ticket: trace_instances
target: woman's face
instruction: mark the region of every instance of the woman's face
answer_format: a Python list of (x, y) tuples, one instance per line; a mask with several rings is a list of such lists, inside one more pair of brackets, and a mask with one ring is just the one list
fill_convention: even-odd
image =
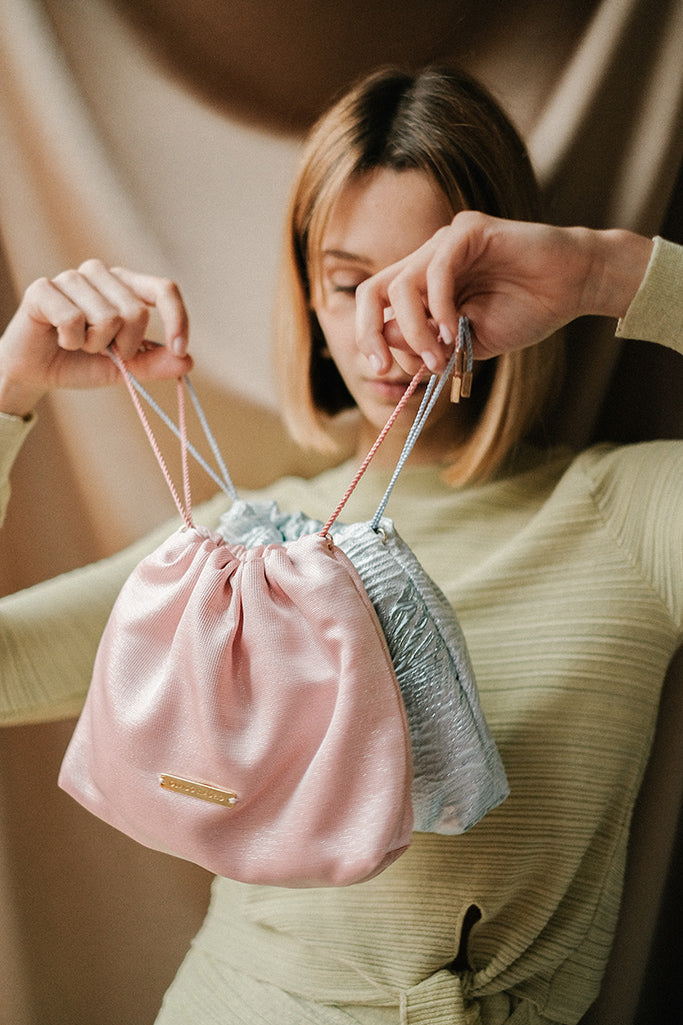
[[(361, 413), (360, 452), (367, 451), (404, 391), (411, 376), (395, 361), (389, 373), (379, 377), (357, 347), (355, 337), (355, 289), (362, 281), (414, 251), (452, 219), (452, 212), (444, 195), (426, 173), (414, 170), (397, 171), (381, 168), (347, 185), (333, 208), (321, 242), (321, 252), (313, 255), (313, 307), (326, 339), (328, 349)], [(459, 408), (450, 404), (445, 388), (414, 451), (424, 461), (439, 461), (451, 452), (459, 434)], [(389, 435), (402, 443), (423, 393), (423, 387), (417, 390), (396, 428)], [(397, 446), (384, 443), (385, 454)]]

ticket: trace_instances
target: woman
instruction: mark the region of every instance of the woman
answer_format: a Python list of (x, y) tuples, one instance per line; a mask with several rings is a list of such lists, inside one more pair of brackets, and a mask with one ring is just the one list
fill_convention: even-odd
[[(455, 405), (441, 397), (391, 498), (390, 513), (407, 542), (453, 604), (468, 642), (484, 711), (507, 770), (511, 797), (462, 837), (416, 834), (411, 849), (378, 878), (344, 889), (292, 891), (216, 880), (209, 914), (163, 1003), (158, 1025), (231, 1022), (522, 1023), (577, 1022), (596, 997), (615, 926), (631, 811), (650, 749), (661, 681), (681, 641), (683, 597), (681, 551), (683, 445), (666, 443), (574, 453), (538, 444), (560, 371), (558, 329), (584, 312), (622, 317), (622, 333), (659, 340), (683, 352), (682, 253), (676, 246), (626, 233), (553, 228), (539, 224), (535, 186), (522, 143), (488, 95), (454, 69), (432, 68), (416, 76), (383, 71), (352, 90), (314, 129), (294, 186), (278, 311), (278, 358), (288, 421), (294, 435), (320, 448), (333, 446), (330, 429), (339, 411), (357, 408), (357, 455), (364, 455), (416, 367), (443, 368), (462, 313), (474, 324), (476, 365), (472, 397)], [(102, 352), (114, 338), (138, 376), (172, 376), (187, 368), (187, 321), (179, 292), (165, 281), (95, 263), (30, 287), (0, 346), (0, 437), (6, 474), (40, 395), (52, 386), (109, 384), (116, 372)], [(81, 704), (99, 634), (123, 578), (158, 536), (111, 560), (2, 602), (3, 714), (6, 723), (69, 713)], [(352, 476), (346, 463), (310, 481), (287, 479), (267, 490), (280, 506), (325, 520)], [(347, 519), (371, 516), (387, 481), (382, 464), (370, 469), (345, 512)], [(148, 305), (159, 306), (168, 346), (153, 350), (143, 344)], [(380, 450), (382, 463), (393, 463), (419, 394)], [(225, 505), (218, 498), (197, 519), (212, 527)], [(79, 623), (78, 638), (63, 638), (65, 617)]]

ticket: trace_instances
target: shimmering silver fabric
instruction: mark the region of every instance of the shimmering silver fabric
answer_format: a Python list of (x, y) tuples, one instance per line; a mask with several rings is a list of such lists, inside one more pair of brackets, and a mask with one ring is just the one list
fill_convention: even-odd
[[(384, 516), (377, 532), (366, 522), (334, 525), (334, 542), (352, 561), (366, 589), (384, 632), (407, 712), (413, 751), (414, 777), (412, 792), (415, 830), (453, 835), (466, 831), (509, 794), (504, 768), (481, 709), (475, 679), (463, 634), (449, 602), (396, 531), (392, 521)], [(239, 499), (222, 518), (218, 531), (227, 542), (245, 545), (281, 544), (320, 530), (323, 524), (300, 513), (283, 513), (274, 502), (250, 503)]]

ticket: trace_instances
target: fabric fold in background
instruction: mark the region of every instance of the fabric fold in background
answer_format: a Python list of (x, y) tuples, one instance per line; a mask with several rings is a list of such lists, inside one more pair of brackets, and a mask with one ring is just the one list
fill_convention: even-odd
[[(247, 353), (248, 372), (234, 384), (239, 391), (264, 383), (254, 369), (256, 338), (267, 344), (267, 309), (261, 322), (243, 281), (266, 280), (258, 295), (269, 295), (269, 246), (278, 229), (278, 208), (296, 155), (296, 141), (240, 126), (169, 81), (149, 54), (151, 35), (140, 43), (113, 12), (112, 0), (6, 0), (0, 6), (0, 75), (33, 78), (48, 68), (49, 88), (30, 90), (30, 100), (52, 116), (60, 78), (72, 79), (90, 123), (85, 142), (103, 149), (103, 165), (117, 171), (145, 236), (139, 242), (127, 216), (110, 235), (118, 198), (97, 207), (64, 201), (72, 192), (54, 173), (40, 196), (27, 183), (41, 185), (40, 169), (62, 167), (51, 150), (72, 133), (74, 110), (59, 104), (53, 137), (35, 134), (40, 114), (25, 117), (15, 103), (18, 81), (0, 95), (3, 176), (0, 217), (8, 267), (6, 313), (32, 277), (96, 254), (136, 265), (151, 250), (153, 267), (168, 269), (184, 286), (193, 314), (193, 345), (201, 377), (207, 352)], [(519, 6), (469, 0), (449, 9), (450, 36), (422, 17), (439, 45), (447, 45), (508, 104), (542, 171), (541, 181), (559, 219), (570, 206), (572, 224), (609, 207), (617, 225), (677, 239), (681, 216), (664, 231), (662, 225), (683, 150), (680, 0), (603, 0), (554, 6), (539, 0)], [(56, 427), (44, 406), (32, 449), (25, 450), (15, 471), (12, 525), (31, 523), (31, 530), (14, 529), (0, 560), (3, 589), (16, 588), (114, 550), (169, 513), (163, 483), (150, 495), (151, 456), (137, 447), (138, 425), (122, 394), (109, 394), (60, 396)], [(132, 858), (124, 865), (85, 830), (74, 846), (100, 852), (101, 892), (69, 886), (75, 827), (70, 816), (55, 818), (51, 844), (33, 844), (34, 823), (54, 808), (32, 784), (37, 738), (26, 745), (27, 770), (18, 771), (12, 788), (24, 814), (4, 823), (8, 849), (20, 851), (1, 892), (7, 918), (1, 930), (7, 957), (4, 994), (16, 1025), (34, 1021), (24, 1004), (54, 1010), (54, 977), (93, 956), (92, 930), (110, 935), (110, 907), (123, 908), (144, 883), (143, 872)], [(114, 937), (89, 974), (73, 987), (64, 1021), (108, 1013), (107, 1021), (139, 1020), (146, 1008), (150, 1021), (175, 963), (177, 939), (187, 931), (187, 911), (174, 894), (157, 908), (157, 980), (122, 989), (116, 980), (139, 971), (140, 949), (149, 949), (146, 933)], [(592, 424), (612, 365), (613, 342), (580, 341), (563, 414), (573, 440), (586, 437), (586, 408)], [(243, 460), (240, 480), (258, 488), (256, 476), (292, 472), (269, 421), (248, 420), (242, 408), (227, 424), (220, 442)], [(636, 404), (619, 395), (618, 407), (636, 430), (658, 428), (665, 411), (680, 405), (673, 374), (648, 384), (649, 369), (660, 347), (640, 348)], [(241, 48), (261, 89), (249, 93), (265, 102), (280, 86), (282, 67), (266, 47)], [(12, 922), (25, 920), (41, 939), (42, 969), (14, 937)], [(300, 61), (281, 49), (282, 63), (310, 82), (307, 40), (297, 33)], [(58, 727), (41, 735), (38, 758), (46, 761), (62, 737)], [(50, 935), (79, 937), (84, 914), (92, 924), (80, 945), (49, 944)], [(264, 459), (244, 458), (244, 437), (260, 438)], [(104, 440), (91, 426), (111, 419), (117, 421), (117, 433)], [(345, 48), (335, 38), (333, 68), (348, 67)], [(93, 980), (104, 979), (111, 998), (105, 1011)], [(8, 145), (7, 125), (13, 123), (26, 145)], [(386, 60), (383, 39), (373, 39), (373, 60)], [(639, 913), (631, 940), (650, 934)], [(617, 1004), (627, 988), (622, 975), (614, 987)], [(134, 484), (121, 489), (119, 467), (124, 467)], [(231, 405), (224, 390), (216, 396), (216, 409)], [(176, 2), (175, 9), (192, 19), (193, 6)], [(86, 152), (73, 148), (77, 166), (89, 161)], [(229, 45), (221, 48), (221, 60), (234, 63)], [(12, 174), (6, 166), (16, 151), (20, 162)], [(101, 467), (102, 444), (107, 444), (109, 468)], [(239, 232), (247, 212), (253, 235)], [(277, 13), (293, 25), (290, 6)], [(143, 19), (148, 7), (129, 0)], [(597, 359), (603, 345), (610, 351), (606, 362)], [(63, 439), (64, 451), (55, 451), (55, 436)], [(578, 135), (586, 141), (578, 149), (570, 143)], [(91, 549), (84, 549), (84, 531), (92, 538)], [(613, 18), (623, 27), (616, 39)]]

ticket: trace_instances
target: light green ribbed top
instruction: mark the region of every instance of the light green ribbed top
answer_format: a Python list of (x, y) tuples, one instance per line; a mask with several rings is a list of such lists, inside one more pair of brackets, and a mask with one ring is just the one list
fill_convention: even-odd
[[(211, 913), (190, 962), (198, 962), (202, 952), (304, 998), (389, 1008), (431, 976), (437, 999), (454, 985), (451, 975), (439, 972), (458, 952), (462, 918), (473, 904), (483, 916), (472, 932), (469, 953), (474, 971), (461, 976), (464, 1001), (505, 993), (527, 1000), (553, 1022), (575, 1022), (595, 997), (615, 924), (630, 814), (649, 752), (662, 679), (683, 634), (683, 444), (657, 443), (618, 450), (595, 449), (573, 460), (566, 453), (528, 459), (515, 475), (481, 487), (454, 493), (430, 468), (407, 470), (392, 498), (390, 511), (404, 537), (454, 605), (468, 643), (487, 720), (499, 746), (512, 791), (508, 800), (463, 837), (420, 836), (407, 854), (375, 880), (344, 890), (293, 893), (220, 881), (215, 885)], [(281, 506), (323, 517), (343, 491), (351, 469), (343, 466), (310, 483), (285, 481), (275, 491)], [(384, 475), (373, 472), (361, 485), (354, 516), (368, 518), (383, 491)], [(395, 1008), (384, 1020), (397, 1021)]]
[[(596, 996), (616, 920), (630, 817), (650, 749), (662, 679), (683, 635), (683, 443), (660, 442), (615, 449), (601, 446), (576, 457), (565, 451), (521, 451), (506, 476), (481, 486), (453, 491), (429, 466), (404, 469), (386, 512), (455, 607), (470, 649), (484, 710), (504, 762), (512, 791), (508, 800), (463, 837), (417, 835), (409, 852), (373, 881), (344, 889), (291, 891), (216, 880), (209, 916), (165, 1001), (158, 1025), (348, 1023), (426, 1025), (576, 1023)], [(120, 556), (0, 601), (0, 716), (6, 723), (73, 714), (81, 704), (99, 634), (122, 580), (156, 538), (151, 538)], [(345, 489), (352, 472), (347, 464), (308, 482), (290, 478), (267, 491), (285, 508), (325, 519)], [(369, 518), (385, 488), (386, 474), (370, 469), (344, 514), (347, 519)], [(459, 951), (463, 918), (473, 905), (482, 913), (469, 938), (469, 969), (454, 974), (447, 968)], [(26, 428), (11, 418), (0, 418), (0, 448), (7, 468)], [(650, 296), (657, 290), (658, 264), (667, 275), (680, 250), (660, 244), (645, 287)], [(683, 302), (675, 319), (668, 311), (665, 343), (683, 348)], [(197, 513), (197, 521), (213, 526), (226, 500), (219, 498)]]

